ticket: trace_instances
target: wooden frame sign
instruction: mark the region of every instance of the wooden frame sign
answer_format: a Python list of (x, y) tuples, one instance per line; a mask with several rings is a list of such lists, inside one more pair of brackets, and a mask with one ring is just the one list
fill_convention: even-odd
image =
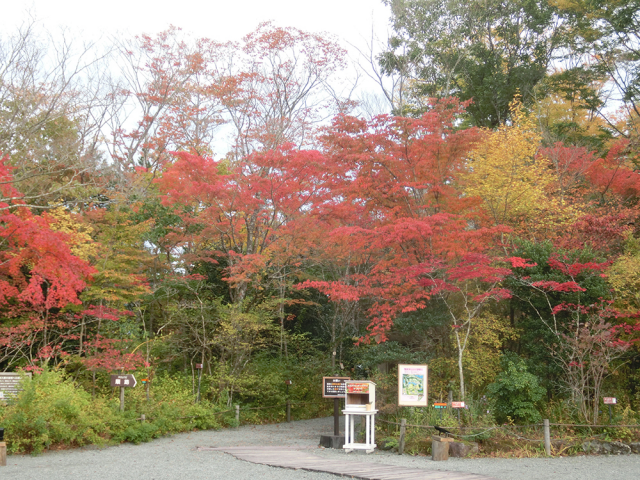
[(345, 398), (346, 390), (345, 381), (350, 380), (350, 377), (323, 377), (323, 398)]
[(398, 367), (398, 406), (420, 406), (425, 407), (428, 405), (427, 401), (428, 391), (428, 365), (406, 365), (400, 364)]

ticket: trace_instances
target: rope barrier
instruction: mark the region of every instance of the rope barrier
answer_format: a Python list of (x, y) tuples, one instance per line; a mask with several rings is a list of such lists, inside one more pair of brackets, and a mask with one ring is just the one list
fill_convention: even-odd
[[(253, 407), (240, 407), (240, 411), (268, 409), (273, 408), (280, 408), (285, 407), (288, 405), (286, 404), (281, 404), (269, 406)], [(290, 407), (296, 407), (306, 405), (322, 405), (325, 403), (317, 402), (301, 402), (297, 403), (290, 403)]]
[[(456, 434), (452, 432), (448, 434), (452, 437), (461, 439), (477, 437), (494, 430), (499, 430), (520, 440), (538, 443), (544, 441), (544, 439), (531, 439), (509, 430), (516, 428), (529, 428), (542, 427), (542, 424), (531, 424), (527, 425), (492, 426), (478, 433), (468, 434)], [(599, 428), (640, 428), (640, 424), (624, 425), (597, 425), (575, 424), (550, 423), (549, 426), (562, 427)], [(406, 427), (421, 428), (428, 429), (435, 428), (435, 425), (423, 425), (405, 424)], [(400, 423), (382, 419), (378, 419), (378, 421), (386, 424), (400, 426)], [(463, 430), (467, 430), (480, 428), (484, 427), (451, 427)]]
[(640, 424), (624, 425), (600, 425), (578, 424), (569, 424), (549, 423), (550, 426), (573, 427), (597, 428), (640, 428)]

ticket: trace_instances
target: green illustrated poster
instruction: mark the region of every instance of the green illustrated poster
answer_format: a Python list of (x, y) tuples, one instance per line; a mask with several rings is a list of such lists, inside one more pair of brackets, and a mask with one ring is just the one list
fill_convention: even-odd
[(428, 370), (427, 365), (399, 365), (398, 378), (398, 406), (427, 406), (427, 372)]

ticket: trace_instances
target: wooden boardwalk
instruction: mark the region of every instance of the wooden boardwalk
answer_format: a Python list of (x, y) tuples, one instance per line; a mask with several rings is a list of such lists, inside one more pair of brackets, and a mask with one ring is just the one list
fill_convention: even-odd
[(304, 447), (276, 447), (243, 446), (239, 447), (199, 447), (198, 450), (214, 450), (228, 453), (241, 460), (276, 467), (328, 473), (340, 476), (365, 480), (496, 480), (495, 478), (476, 474), (461, 472), (418, 469), (368, 462), (324, 458), (312, 454)]

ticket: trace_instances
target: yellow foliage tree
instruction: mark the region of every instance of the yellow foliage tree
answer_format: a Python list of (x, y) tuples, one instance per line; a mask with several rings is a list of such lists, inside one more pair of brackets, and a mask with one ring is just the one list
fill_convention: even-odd
[(500, 370), (500, 359), (505, 343), (516, 338), (516, 332), (505, 318), (489, 312), (485, 312), (477, 317), (474, 325), (468, 353), (464, 361), (464, 365), (470, 385), (477, 390), (482, 390), (490, 383), (494, 381)]
[(470, 154), (467, 172), (462, 175), (466, 195), (482, 197), (487, 211), (495, 224), (511, 226), (520, 235), (537, 230), (542, 226), (546, 228), (555, 225), (567, 223), (571, 218), (575, 218), (575, 212), (553, 195), (557, 185), (553, 169), (549, 159), (537, 155), (542, 137), (536, 126), (534, 119), (527, 115), (520, 103), (514, 102), (511, 107), (511, 123), (503, 125), (493, 131), (486, 131), (483, 139)]
[(67, 235), (69, 247), (72, 253), (83, 260), (88, 261), (97, 254), (99, 245), (92, 239), (93, 228), (82, 220), (79, 216), (77, 212), (68, 210), (67, 208), (61, 206), (48, 210), (45, 214), (51, 222), (50, 228), (54, 231), (58, 231)]
[(151, 292), (146, 279), (145, 273), (153, 259), (149, 253), (144, 247), (144, 235), (151, 226), (151, 221), (137, 223), (131, 220), (131, 212), (121, 210), (116, 207), (109, 210), (97, 210), (89, 213), (92, 226), (92, 234), (96, 242), (100, 247), (90, 259), (92, 264), (97, 270), (92, 283), (85, 291), (82, 296), (85, 303), (97, 305), (108, 305), (112, 308), (119, 309), (125, 309), (128, 304), (138, 301), (140, 297)]
[(625, 253), (614, 262), (607, 273), (609, 282), (613, 288), (616, 295), (616, 306), (622, 310), (631, 311), (637, 311), (640, 307), (640, 241), (634, 237), (631, 231), (628, 232), (626, 242)]

